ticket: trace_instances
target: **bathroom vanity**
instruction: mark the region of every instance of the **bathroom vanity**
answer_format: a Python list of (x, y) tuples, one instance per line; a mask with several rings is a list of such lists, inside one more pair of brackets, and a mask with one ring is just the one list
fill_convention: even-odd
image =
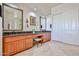
[(42, 43), (44, 43), (51, 40), (51, 32), (49, 31), (44, 31), (46, 32), (40, 31), (38, 31), (38, 32), (34, 34), (31, 32), (4, 32), (3, 35), (3, 55), (5, 56), (9, 56), (14, 55), (18, 53), (33, 47), (33, 38), (36, 38), (38, 36), (42, 36), (41, 39), (43, 39)]
[[(15, 7), (13, 7), (7, 4), (2, 4), (2, 9), (3, 11), (2, 15), (3, 13), (3, 48), (2, 46), (3, 50), (3, 55), (5, 56), (9, 56), (14, 55), (18, 53), (33, 47), (34, 46), (33, 43), (33, 39), (39, 36), (41, 36), (42, 41), (43, 39), (42, 43), (44, 43), (51, 40), (51, 31), (46, 31), (45, 28), (43, 30), (45, 31), (40, 31), (42, 30), (38, 31), (34, 30), (35, 32), (34, 34), (32, 31), (28, 31), (28, 33), (26, 29), (26, 33), (24, 30), (23, 32), (23, 10), (19, 9)], [(43, 26), (42, 27), (42, 28), (46, 26), (45, 25)]]

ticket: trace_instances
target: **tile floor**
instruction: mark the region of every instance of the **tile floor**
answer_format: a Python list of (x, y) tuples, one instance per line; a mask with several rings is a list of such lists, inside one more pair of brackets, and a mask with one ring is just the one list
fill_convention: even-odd
[(54, 41), (51, 41), (44, 43), (41, 47), (40, 43), (37, 49), (37, 46), (35, 46), (32, 48), (17, 54), (14, 56), (79, 56), (79, 47), (78, 46), (68, 45), (70, 44), (65, 44), (60, 42)]

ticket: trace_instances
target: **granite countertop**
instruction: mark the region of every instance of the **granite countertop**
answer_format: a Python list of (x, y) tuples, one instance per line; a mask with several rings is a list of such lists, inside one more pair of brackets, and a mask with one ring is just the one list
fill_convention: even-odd
[(24, 31), (22, 32), (3, 32), (3, 36), (11, 36), (24, 35), (33, 35), (41, 33), (52, 32), (50, 31), (35, 31), (35, 34), (32, 33), (32, 31), (25, 31), (27, 32)]

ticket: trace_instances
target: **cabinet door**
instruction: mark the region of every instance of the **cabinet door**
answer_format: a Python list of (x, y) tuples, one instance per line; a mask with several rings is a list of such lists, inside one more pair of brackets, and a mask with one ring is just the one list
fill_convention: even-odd
[(15, 54), (17, 51), (17, 42), (15, 40), (14, 42), (10, 42), (12, 43), (12, 48), (11, 46), (12, 50), (12, 54)]
[(46, 36), (47, 40), (51, 40), (51, 33), (47, 33)]
[(26, 49), (31, 48), (33, 46), (33, 42), (32, 38), (28, 38), (27, 37), (26, 42), (25, 46), (26, 44)]
[(12, 48), (12, 43), (9, 42), (5, 42), (4, 45), (4, 50), (3, 55), (6, 55), (7, 56), (12, 54), (12, 50), (11, 46)]
[(17, 42), (16, 44), (17, 46), (16, 45), (17, 52), (21, 51), (22, 49), (22, 42), (23, 41), (19, 40), (15, 42)]
[(25, 50), (25, 38), (24, 38), (20, 40), (22, 42), (20, 43), (21, 45), (22, 50)]
[(44, 43), (45, 42), (46, 42), (50, 40), (51, 38), (51, 34), (49, 33), (44, 33), (42, 38)]
[(42, 38), (44, 43), (45, 41), (46, 43), (47, 39), (46, 34), (44, 33)]

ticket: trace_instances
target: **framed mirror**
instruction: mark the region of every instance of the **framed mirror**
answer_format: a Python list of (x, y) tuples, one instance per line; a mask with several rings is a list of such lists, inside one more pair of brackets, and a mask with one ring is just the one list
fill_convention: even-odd
[(40, 30), (42, 31), (46, 31), (46, 17), (44, 17), (40, 16)]
[(3, 30), (6, 31), (21, 31), (23, 28), (23, 10), (16, 8), (6, 4), (2, 4), (2, 8), (3, 12), (2, 11), (3, 17)]

